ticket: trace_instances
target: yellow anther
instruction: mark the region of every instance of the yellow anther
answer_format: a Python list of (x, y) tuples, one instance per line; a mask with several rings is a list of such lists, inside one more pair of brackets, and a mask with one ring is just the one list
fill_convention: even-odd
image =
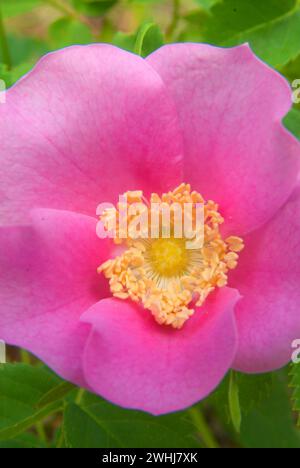
[(234, 252), (239, 252), (243, 250), (244, 246), (243, 240), (240, 238), (235, 236), (231, 236), (226, 239), (226, 243), (229, 245), (229, 249)]
[[(151, 227), (156, 226), (157, 220), (153, 221), (153, 209), (149, 213), (149, 228), (145, 237), (136, 239), (132, 236), (130, 229), (124, 237), (124, 228), (118, 224), (119, 214), (117, 209), (117, 223), (116, 230), (119, 235), (114, 240), (116, 244), (124, 244), (126, 248), (123, 254), (102, 264), (98, 269), (98, 273), (103, 273), (108, 280), (113, 296), (124, 300), (129, 299), (135, 302), (140, 302), (145, 308), (150, 310), (157, 323), (179, 329), (195, 312), (192, 302), (198, 307), (202, 306), (209, 295), (218, 287), (227, 286), (229, 270), (236, 268), (238, 261), (238, 254), (244, 247), (243, 239), (235, 236), (231, 236), (224, 240), (221, 235), (219, 227), (224, 221), (218, 210), (218, 205), (212, 201), (205, 202), (202, 196), (198, 192), (192, 191), (190, 185), (183, 183), (173, 191), (160, 195), (153, 193), (149, 202), (159, 204), (163, 203), (170, 207), (171, 219), (173, 223), (178, 212), (178, 204), (183, 207), (187, 203), (195, 204), (202, 203), (204, 207), (204, 243), (201, 247), (194, 249), (187, 249), (185, 237), (175, 238), (172, 231), (168, 239), (163, 237), (161, 232), (158, 238), (151, 237)], [(146, 211), (149, 205), (144, 199), (142, 191), (132, 191), (125, 194), (128, 206), (134, 203), (142, 204), (140, 213)], [(102, 213), (101, 220), (105, 228), (109, 228), (114, 210), (110, 209)], [(132, 210), (133, 214), (128, 215), (128, 223), (136, 220), (137, 214)], [(195, 214), (192, 210), (192, 221), (194, 226)], [(162, 215), (159, 211), (159, 222)], [(145, 235), (145, 230), (141, 232)]]

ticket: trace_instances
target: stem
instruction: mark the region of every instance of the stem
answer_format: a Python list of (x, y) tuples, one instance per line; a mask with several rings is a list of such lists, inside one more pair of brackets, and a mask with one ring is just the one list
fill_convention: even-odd
[(4, 22), (2, 12), (2, 1), (0, 0), (0, 45), (3, 56), (3, 60), (9, 71), (12, 67), (12, 63), (8, 44)]
[(238, 385), (237, 378), (235, 371), (231, 370), (230, 373), (230, 379), (228, 397), (230, 414), (233, 425), (237, 433), (240, 433), (242, 418), (239, 395), (239, 389)]
[(42, 422), (37, 422), (35, 426), (37, 433), (42, 442), (44, 442), (45, 445), (47, 448), (48, 444), (46, 433)]
[[(47, 438), (44, 428), (43, 423), (41, 422), (37, 422), (35, 425), (36, 430), (39, 437), (44, 443), (46, 447), (48, 445)], [(29, 353), (25, 350), (24, 349), (20, 349), (21, 362), (30, 366), (31, 362)]]
[(64, 444), (65, 439), (64, 432), (63, 428), (61, 428), (61, 430), (58, 440), (56, 447), (57, 448), (62, 448)]
[(189, 410), (189, 412), (192, 420), (206, 448), (219, 448), (219, 445), (216, 440), (202, 413), (199, 408), (193, 408)]
[(81, 387), (78, 391), (75, 401), (77, 405), (80, 405), (81, 402), (85, 392), (86, 391), (82, 388)]
[(167, 32), (167, 36), (171, 39), (172, 39), (174, 33), (177, 27), (179, 19), (180, 19), (180, 0), (173, 0), (173, 11), (172, 20), (168, 28)]
[(62, 411), (63, 407), (60, 402), (58, 403), (56, 402), (52, 404), (45, 407), (34, 414), (8, 427), (9, 428), (0, 429), (0, 441), (7, 440), (14, 438), (18, 435), (24, 432), (34, 426), (45, 418)]

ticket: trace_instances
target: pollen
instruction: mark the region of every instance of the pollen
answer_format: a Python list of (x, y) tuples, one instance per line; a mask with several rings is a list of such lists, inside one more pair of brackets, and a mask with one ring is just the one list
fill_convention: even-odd
[[(107, 232), (114, 232), (113, 239), (119, 250), (119, 255), (105, 262), (97, 270), (108, 279), (112, 295), (122, 300), (130, 300), (140, 304), (151, 313), (158, 323), (180, 329), (185, 323), (216, 289), (227, 285), (229, 272), (237, 267), (239, 254), (245, 246), (241, 237), (233, 236), (223, 239), (219, 228), (224, 222), (217, 204), (210, 200), (206, 202), (199, 193), (191, 190), (190, 185), (183, 183), (174, 190), (160, 195), (153, 193), (149, 200), (145, 199), (142, 191), (126, 192), (115, 209), (109, 208), (102, 213), (100, 221)], [(185, 229), (188, 223), (189, 229)]]

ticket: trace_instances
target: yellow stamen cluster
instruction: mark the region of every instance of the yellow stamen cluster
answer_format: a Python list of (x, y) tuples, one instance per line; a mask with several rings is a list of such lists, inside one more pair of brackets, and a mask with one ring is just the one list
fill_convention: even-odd
[[(179, 206), (184, 207), (186, 203), (203, 204), (204, 214), (204, 242), (200, 248), (192, 249), (186, 249), (186, 238), (175, 238), (173, 229), (168, 239), (164, 237), (163, 227), (158, 238), (151, 238), (151, 220), (153, 220), (151, 210), (141, 191), (129, 192), (125, 194), (128, 207), (135, 203), (139, 203), (140, 207), (138, 215), (145, 209), (148, 214), (149, 228), (137, 239), (131, 236), (130, 232), (124, 233), (124, 228), (120, 225), (118, 215), (122, 207), (118, 204), (115, 244), (124, 244), (124, 252), (115, 258), (107, 261), (99, 267), (98, 271), (103, 273), (109, 280), (110, 288), (113, 295), (120, 299), (130, 299), (135, 302), (140, 303), (153, 314), (156, 321), (160, 324), (170, 325), (174, 328), (181, 328), (188, 318), (193, 315), (195, 306), (202, 306), (210, 293), (218, 287), (224, 287), (227, 283), (229, 270), (236, 268), (238, 260), (238, 254), (244, 247), (242, 239), (233, 236), (223, 240), (219, 228), (224, 221), (218, 210), (218, 205), (211, 201), (205, 202), (199, 193), (192, 191), (189, 184), (181, 184), (178, 188), (161, 196), (152, 193), (150, 203), (168, 204), (172, 211), (171, 224), (174, 220)], [(107, 230), (111, 224), (113, 210), (109, 209), (101, 215), (101, 220)], [(138, 217), (134, 211), (128, 217), (128, 225)], [(192, 224), (195, 225), (195, 211), (192, 210)], [(158, 220), (161, 221), (162, 216), (160, 212)]]

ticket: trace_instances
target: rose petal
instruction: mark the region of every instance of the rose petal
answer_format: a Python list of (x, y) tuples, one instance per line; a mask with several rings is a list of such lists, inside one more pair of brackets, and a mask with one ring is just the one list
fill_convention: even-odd
[(107, 241), (98, 239), (95, 234), (96, 220), (83, 215), (51, 210), (41, 210), (33, 214), (33, 226), (13, 227), (0, 228), (0, 338), (10, 344), (26, 348), (44, 361), (60, 375), (80, 385), (84, 383), (81, 368), (81, 356), (90, 328), (87, 324), (80, 323), (79, 318), (84, 311), (108, 293), (106, 281), (97, 274), (96, 269), (109, 253)]
[(148, 57), (147, 61), (162, 77), (175, 101), (184, 137), (185, 161), (185, 179), (208, 199), (212, 199), (220, 204), (221, 210), (226, 220), (226, 231), (239, 235), (256, 228), (264, 223), (285, 203), (295, 186), (300, 159), (300, 145), (283, 127), (280, 122), (291, 106), (291, 91), (287, 82), (276, 72), (255, 57), (248, 45), (225, 49), (202, 44), (176, 44), (163, 47)]
[(37, 207), (64, 209), (94, 215), (99, 202), (116, 202), (118, 194), (129, 190), (144, 189), (146, 193), (152, 191), (168, 190), (181, 182), (181, 160), (182, 156), (181, 137), (173, 104), (159, 75), (141, 58), (109, 45), (94, 44), (89, 46), (74, 46), (45, 56), (31, 72), (8, 91), (6, 104), (0, 107), (1, 132), (0, 143), (1, 170), (0, 177), (0, 218), (2, 224), (13, 224), (28, 219), (29, 210)]
[(244, 372), (266, 372), (282, 367), (291, 360), (292, 352), (292, 342), (300, 337), (300, 292), (299, 288), (300, 274), (300, 192), (299, 189), (286, 205), (266, 226), (246, 237), (245, 242), (246, 247), (241, 256), (239, 265), (230, 278), (230, 285), (239, 289), (244, 298), (236, 305), (236, 316), (238, 325), (239, 341), (239, 347), (235, 363), (236, 368)]
[(236, 347), (236, 335), (233, 310), (234, 305), (238, 299), (236, 290), (224, 289), (213, 295), (202, 309), (197, 311), (180, 331), (158, 325), (149, 312), (132, 303), (111, 299), (102, 300), (83, 315), (82, 320), (92, 325), (93, 329), (85, 350), (84, 361), (85, 380), (93, 390), (109, 400), (124, 407), (134, 408), (147, 411), (153, 414), (160, 414), (183, 409), (204, 398), (219, 384), (234, 359)]

